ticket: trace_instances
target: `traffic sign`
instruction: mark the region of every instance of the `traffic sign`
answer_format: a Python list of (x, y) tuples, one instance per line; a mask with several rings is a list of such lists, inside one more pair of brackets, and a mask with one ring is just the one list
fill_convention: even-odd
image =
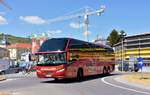
[(142, 69), (144, 65), (143, 63), (143, 59), (144, 58), (141, 57), (137, 58), (138, 63), (138, 67), (141, 69)]

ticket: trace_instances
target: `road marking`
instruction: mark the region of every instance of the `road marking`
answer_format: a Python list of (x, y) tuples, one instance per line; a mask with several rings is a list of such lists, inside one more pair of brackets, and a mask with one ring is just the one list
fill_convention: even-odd
[(108, 82), (104, 80), (108, 77), (105, 77), (101, 79), (102, 82), (108, 85), (118, 88), (130, 91), (144, 94), (149, 95), (150, 95), (150, 93), (148, 92), (140, 91), (133, 89), (121, 86), (109, 83), (110, 82)]

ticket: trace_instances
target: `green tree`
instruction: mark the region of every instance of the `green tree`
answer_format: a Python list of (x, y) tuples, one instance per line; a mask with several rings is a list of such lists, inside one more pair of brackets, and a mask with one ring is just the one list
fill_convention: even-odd
[(120, 38), (120, 36), (117, 30), (113, 29), (109, 36), (108, 35), (107, 42), (108, 40), (111, 47), (112, 47), (119, 42)]

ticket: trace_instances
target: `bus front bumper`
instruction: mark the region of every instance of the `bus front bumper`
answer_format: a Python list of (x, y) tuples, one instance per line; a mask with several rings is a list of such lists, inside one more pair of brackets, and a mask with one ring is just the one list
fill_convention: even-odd
[(62, 72), (54, 71), (56, 72), (44, 71), (37, 71), (37, 76), (40, 78), (65, 78), (65, 72), (64, 71)]

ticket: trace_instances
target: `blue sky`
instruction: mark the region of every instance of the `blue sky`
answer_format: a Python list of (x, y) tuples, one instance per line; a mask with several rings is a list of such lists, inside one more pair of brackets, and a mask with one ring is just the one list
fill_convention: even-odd
[(47, 23), (49, 20), (60, 16), (64, 16), (65, 14), (69, 14), (69, 15), (81, 13), (82, 11), (74, 12), (77, 10), (81, 9), (85, 7), (89, 7), (95, 10), (99, 9), (101, 4), (102, 5), (106, 5), (106, 9), (104, 13), (100, 16), (93, 15), (89, 17), (89, 21), (90, 25), (89, 30), (90, 32), (89, 37), (90, 41), (94, 39), (96, 39), (97, 34), (101, 37), (102, 37), (106, 38), (113, 29), (122, 30), (123, 30), (129, 35), (138, 34), (148, 32), (150, 32), (150, 18), (149, 20), (150, 14), (150, 0), (5, 0), (5, 1), (8, 5), (12, 7), (12, 10), (8, 10), (2, 5), (0, 5), (0, 33), (12, 34), (13, 35), (26, 37), (35, 34), (40, 34), (43, 32), (48, 32), (52, 34), (51, 36), (54, 37), (71, 37), (79, 39), (86, 40), (84, 35), (83, 34), (83, 26), (82, 28), (76, 27), (78, 26), (80, 20), (81, 25), (79, 26), (82, 26), (83, 19), (75, 18), (70, 20), (66, 20), (49, 24), (50, 23)]

